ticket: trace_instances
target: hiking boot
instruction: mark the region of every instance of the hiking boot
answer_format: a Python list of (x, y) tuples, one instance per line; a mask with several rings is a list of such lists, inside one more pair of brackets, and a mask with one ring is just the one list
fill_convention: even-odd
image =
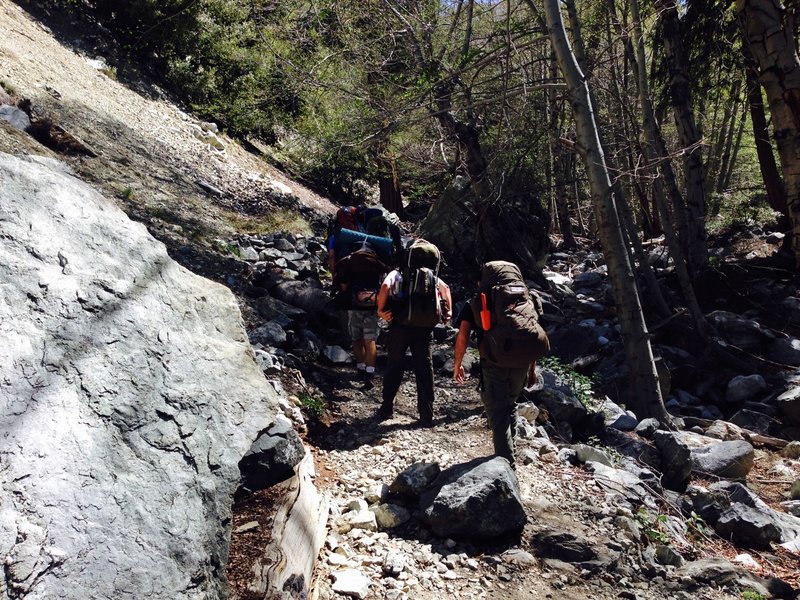
[(393, 408), (385, 405), (382, 405), (377, 412), (375, 416), (378, 421), (383, 421), (391, 419), (393, 416)]
[(434, 424), (433, 419), (418, 419), (415, 425), (419, 428), (430, 428), (434, 426)]

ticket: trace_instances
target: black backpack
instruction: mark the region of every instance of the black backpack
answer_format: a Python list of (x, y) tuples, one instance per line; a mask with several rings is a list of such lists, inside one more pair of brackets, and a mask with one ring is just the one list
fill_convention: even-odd
[(383, 277), (390, 270), (387, 265), (369, 244), (363, 244), (361, 248), (351, 253), (336, 263), (334, 284), (346, 284), (347, 288), (337, 296), (336, 304), (338, 308), (352, 310), (377, 310), (377, 297)]
[(481, 358), (489, 365), (507, 368), (519, 368), (526, 367), (546, 354), (550, 348), (549, 340), (539, 321), (542, 311), (541, 301), (535, 294), (531, 294), (518, 267), (512, 263), (504, 261), (491, 261), (483, 265), (478, 296), (471, 301), (471, 308), (477, 324), (482, 328), (481, 311), (483, 307), (482, 294), (485, 298), (490, 318), (489, 329), (485, 331), (480, 347)]

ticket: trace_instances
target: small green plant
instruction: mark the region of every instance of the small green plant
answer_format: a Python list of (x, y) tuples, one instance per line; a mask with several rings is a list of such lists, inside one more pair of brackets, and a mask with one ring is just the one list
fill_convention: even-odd
[(212, 240), (211, 244), (215, 251), (225, 254), (232, 254), (240, 258), (242, 254), (241, 248), (237, 245), (229, 242), (225, 242), (221, 240), (216, 239)]
[(611, 460), (616, 464), (621, 463), (622, 459), (622, 455), (617, 449), (603, 444), (600, 439), (596, 436), (590, 436), (588, 439), (588, 444), (597, 448), (601, 450), (608, 455)]
[(316, 397), (307, 392), (303, 392), (298, 395), (302, 408), (306, 410), (316, 418), (320, 418), (325, 412), (325, 406), (324, 399)]
[(100, 69), (100, 73), (104, 74), (108, 78), (116, 81), (118, 78), (117, 71), (116, 67), (112, 66), (108, 66)]
[(707, 534), (707, 525), (703, 519), (694, 511), (692, 511), (686, 522), (689, 532), (690, 537), (696, 542), (700, 539), (704, 538)]
[(539, 362), (540, 366), (547, 368), (557, 374), (560, 378), (564, 379), (576, 395), (580, 402), (588, 409), (596, 410), (599, 406), (599, 402), (594, 393), (595, 384), (590, 377), (579, 373), (569, 366), (564, 364), (556, 357), (549, 356), (544, 358)]
[(668, 519), (667, 515), (663, 514), (653, 515), (642, 506), (634, 517), (642, 528), (645, 534), (650, 540), (664, 544), (669, 544), (671, 540), (670, 536), (664, 529), (664, 525)]
[(135, 196), (135, 193), (132, 187), (127, 186), (121, 190), (120, 194), (121, 198), (127, 201), (133, 200)]
[(753, 590), (743, 590), (741, 593), (742, 600), (764, 600), (764, 596), (758, 592)]

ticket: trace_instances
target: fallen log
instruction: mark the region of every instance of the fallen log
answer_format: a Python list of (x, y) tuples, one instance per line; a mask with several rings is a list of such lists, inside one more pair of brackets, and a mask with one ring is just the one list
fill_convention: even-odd
[(253, 567), (254, 575), (253, 581), (247, 586), (249, 590), (263, 597), (286, 600), (309, 597), (314, 567), (325, 537), (329, 509), (327, 500), (319, 494), (313, 482), (313, 459), (307, 451), (305, 457), (297, 466), (295, 475), (285, 485), (283, 499), (277, 509), (273, 523), (271, 541), (260, 558)]

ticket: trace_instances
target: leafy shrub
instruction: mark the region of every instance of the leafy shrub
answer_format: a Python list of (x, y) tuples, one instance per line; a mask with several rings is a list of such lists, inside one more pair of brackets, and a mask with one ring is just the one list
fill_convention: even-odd
[(590, 377), (579, 373), (569, 366), (564, 364), (556, 356), (547, 356), (539, 361), (539, 365), (552, 371), (565, 380), (583, 405), (588, 409), (595, 410), (600, 406), (595, 391), (595, 384)]

